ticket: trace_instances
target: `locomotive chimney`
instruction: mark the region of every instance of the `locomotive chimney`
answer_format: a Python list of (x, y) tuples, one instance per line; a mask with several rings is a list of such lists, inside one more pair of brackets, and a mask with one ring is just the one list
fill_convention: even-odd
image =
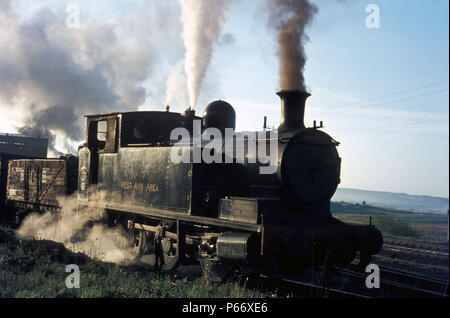
[(281, 100), (281, 122), (277, 132), (282, 133), (291, 130), (293, 130), (305, 128), (304, 121), (304, 116), (305, 104), (306, 100), (310, 95), (309, 93), (298, 90), (283, 90), (277, 93)]

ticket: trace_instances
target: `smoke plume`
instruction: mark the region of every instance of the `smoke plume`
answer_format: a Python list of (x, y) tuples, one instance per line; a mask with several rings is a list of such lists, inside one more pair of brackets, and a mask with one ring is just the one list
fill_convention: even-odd
[[(134, 110), (144, 103), (149, 93), (143, 84), (149, 77), (163, 50), (163, 45), (171, 44), (175, 36), (179, 43), (179, 33), (175, 34), (179, 13), (174, 14), (172, 5), (165, 2), (149, 3), (146, 8), (133, 16), (123, 16), (117, 21), (98, 21), (86, 18), (80, 20), (80, 28), (69, 28), (66, 24), (66, 12), (53, 12), (46, 6), (32, 7), (26, 17), (15, 10), (13, 0), (0, 0), (0, 110), (6, 112), (13, 110), (22, 116), (15, 121), (18, 132), (29, 134), (35, 137), (49, 137), (49, 151), (58, 154), (54, 144), (57, 135), (74, 153), (77, 145), (84, 137), (84, 115), (106, 112)], [(171, 23), (175, 28), (160, 27)]]
[(275, 27), (278, 32), (278, 38), (279, 46), (278, 55), (280, 59), (280, 89), (285, 90), (300, 89), (298, 90), (306, 91), (303, 73), (306, 60), (304, 48), (304, 43), (309, 39), (305, 32), (305, 28), (311, 23), (314, 16), (318, 11), (318, 8), (308, 0), (269, 0), (269, 7), (270, 13), (269, 22), (269, 26)]
[(186, 50), (185, 61), (185, 69), (187, 77), (190, 106), (195, 107), (197, 104), (199, 95), (204, 78), (212, 57), (213, 47), (214, 42), (218, 39), (222, 28), (225, 22), (230, 0), (207, 0), (203, 1), (193, 0), (180, 0), (182, 10), (183, 38)]

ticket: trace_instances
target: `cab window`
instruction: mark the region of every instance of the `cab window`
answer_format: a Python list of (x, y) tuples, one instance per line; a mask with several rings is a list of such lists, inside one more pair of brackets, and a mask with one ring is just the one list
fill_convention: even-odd
[(107, 120), (97, 121), (97, 141), (102, 142), (106, 142), (107, 138)]
[(96, 118), (89, 119), (88, 132), (88, 144), (91, 149), (96, 152), (109, 153), (116, 152), (116, 139), (117, 117), (102, 117), (104, 118), (94, 119)]

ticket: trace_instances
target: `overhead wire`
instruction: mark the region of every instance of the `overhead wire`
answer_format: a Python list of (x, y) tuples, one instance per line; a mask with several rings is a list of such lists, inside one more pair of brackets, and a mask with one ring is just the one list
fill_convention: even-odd
[(427, 124), (434, 124), (434, 126), (440, 125), (446, 122), (448, 126), (448, 119), (445, 119), (441, 120), (432, 120), (417, 122), (399, 124), (385, 125), (381, 126), (369, 127), (355, 127), (347, 128), (339, 131), (359, 130), (369, 130), (387, 128), (397, 127), (412, 126)]
[(408, 97), (403, 98), (389, 101), (373, 104), (356, 107), (350, 109), (346, 109), (338, 111), (334, 111), (321, 113), (318, 114), (326, 115), (340, 113), (358, 110), (361, 109), (373, 107), (383, 105), (390, 104), (403, 101), (409, 100), (422, 97), (434, 95), (442, 93), (450, 90), (447, 88), (445, 89), (444, 89), (427, 93)]
[(385, 95), (370, 98), (366, 99), (360, 100), (356, 102), (345, 104), (335, 107), (330, 108), (331, 111), (318, 112), (318, 115), (325, 115), (337, 113), (346, 112), (352, 111), (364, 108), (373, 107), (396, 102), (399, 102), (416, 98), (438, 94), (448, 90), (448, 88), (423, 94), (412, 96), (402, 98), (394, 100), (382, 102), (374, 104), (360, 106), (342, 110), (337, 110), (339, 109), (354, 105), (358, 105), (366, 103), (370, 101), (376, 100), (403, 94), (424, 89), (443, 85), (449, 81), (442, 81), (431, 84), (422, 86), (401, 91)]

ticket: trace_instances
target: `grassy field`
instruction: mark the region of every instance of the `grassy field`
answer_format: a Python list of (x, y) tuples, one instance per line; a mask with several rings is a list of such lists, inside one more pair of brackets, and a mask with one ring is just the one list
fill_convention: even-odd
[[(239, 283), (221, 284), (211, 282), (206, 275), (198, 277), (181, 276), (177, 274), (158, 275), (142, 267), (126, 267), (94, 260), (82, 254), (76, 254), (66, 250), (62, 244), (46, 241), (29, 241), (17, 239), (11, 230), (0, 227), (0, 297), (106, 297), (125, 298), (132, 297), (141, 298), (145, 297), (156, 298), (168, 297), (173, 298), (212, 298), (219, 297), (224, 298), (231, 297), (235, 298), (248, 297), (265, 297), (260, 293), (245, 288)], [(77, 264), (80, 269), (80, 288), (67, 289), (65, 282), (68, 275), (65, 270), (67, 264)]]
[(369, 224), (371, 218), (371, 222), (382, 232), (384, 236), (393, 237), (404, 238), (408, 240), (414, 240), (439, 243), (443, 243), (447, 242), (448, 218), (446, 214), (418, 213), (375, 207), (367, 205), (359, 205), (342, 202), (331, 202), (331, 209), (333, 216), (345, 222), (361, 224)]

